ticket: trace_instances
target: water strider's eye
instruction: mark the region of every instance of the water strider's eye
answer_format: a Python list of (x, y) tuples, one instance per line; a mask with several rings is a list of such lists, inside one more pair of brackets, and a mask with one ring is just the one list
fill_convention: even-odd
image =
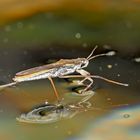
[(88, 63), (84, 61), (81, 65), (81, 68), (87, 67)]

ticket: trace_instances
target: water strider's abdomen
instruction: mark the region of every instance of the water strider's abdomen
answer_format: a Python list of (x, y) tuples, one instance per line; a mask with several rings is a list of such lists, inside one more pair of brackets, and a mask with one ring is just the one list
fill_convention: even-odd
[(44, 72), (40, 72), (27, 75), (19, 76), (14, 76), (16, 77), (12, 79), (17, 82), (28, 81), (43, 79), (45, 79), (49, 77), (53, 77), (52, 78), (61, 76), (71, 74), (74, 72), (75, 72), (76, 68), (77, 69), (81, 67), (79, 65), (73, 66), (74, 65), (70, 66), (64, 66), (60, 67), (47, 70), (45, 71), (44, 69)]

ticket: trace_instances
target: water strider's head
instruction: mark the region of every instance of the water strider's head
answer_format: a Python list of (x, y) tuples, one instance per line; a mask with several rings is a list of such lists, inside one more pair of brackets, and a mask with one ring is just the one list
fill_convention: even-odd
[[(76, 59), (77, 63), (81, 64), (80, 65), (80, 68), (84, 68), (88, 66), (90, 60), (91, 60), (98, 57), (103, 56), (112, 56), (116, 54), (114, 53), (116, 52), (112, 51), (105, 53), (94, 55), (93, 54), (95, 50), (96, 50), (98, 46), (95, 46), (95, 47), (92, 51), (88, 56), (87, 58), (78, 58)], [(92, 57), (92, 55), (93, 55), (93, 56)]]
[(89, 63), (89, 62), (90, 61), (85, 58), (77, 58), (76, 60), (77, 64), (81, 65), (80, 66), (80, 69), (83, 68), (87, 67)]

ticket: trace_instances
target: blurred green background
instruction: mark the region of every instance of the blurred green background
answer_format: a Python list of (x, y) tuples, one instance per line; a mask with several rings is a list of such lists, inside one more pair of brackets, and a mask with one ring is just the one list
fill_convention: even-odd
[(107, 47), (110, 46), (115, 49), (120, 50), (122, 53), (131, 55), (138, 54), (140, 42), (139, 36), (140, 36), (140, 0), (124, 0), (120, 1), (112, 0), (87, 0), (86, 2), (83, 0), (41, 0), (43, 1), (35, 0), (1, 0), (0, 3), (0, 47), (13, 47), (17, 48), (30, 47), (47, 47), (53, 44), (53, 45), (69, 47), (74, 46), (81, 47), (85, 47), (97, 44)]

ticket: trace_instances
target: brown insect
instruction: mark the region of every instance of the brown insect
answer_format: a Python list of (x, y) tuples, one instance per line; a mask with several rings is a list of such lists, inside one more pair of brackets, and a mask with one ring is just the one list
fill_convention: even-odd
[[(92, 75), (88, 72), (83, 69), (84, 68), (88, 66), (90, 60), (102, 56), (112, 56), (116, 53), (113, 51), (109, 51), (111, 52), (96, 55), (92, 56), (97, 47), (97, 45), (92, 51), (88, 57), (86, 58), (67, 59), (61, 59), (58, 61), (54, 63), (49, 64), (29, 69), (16, 73), (15, 77), (13, 78), (14, 82), (5, 85), (1, 85), (0, 88), (2, 88), (14, 85), (21, 82), (28, 81), (43, 79), (44, 79), (48, 78), (50, 81), (54, 91), (56, 97), (58, 101), (60, 101), (59, 96), (52, 78), (58, 77), (59, 78), (73, 78), (84, 77), (84, 79), (79, 82), (82, 83), (86, 80), (87, 80), (91, 83), (81, 92), (84, 92), (88, 90), (91, 86), (93, 83), (93, 79), (91, 78), (96, 78), (104, 80), (108, 82), (124, 86), (128, 86), (128, 84), (117, 82), (97, 75)], [(67, 75), (73, 73), (76, 72), (80, 74), (81, 75)]]

